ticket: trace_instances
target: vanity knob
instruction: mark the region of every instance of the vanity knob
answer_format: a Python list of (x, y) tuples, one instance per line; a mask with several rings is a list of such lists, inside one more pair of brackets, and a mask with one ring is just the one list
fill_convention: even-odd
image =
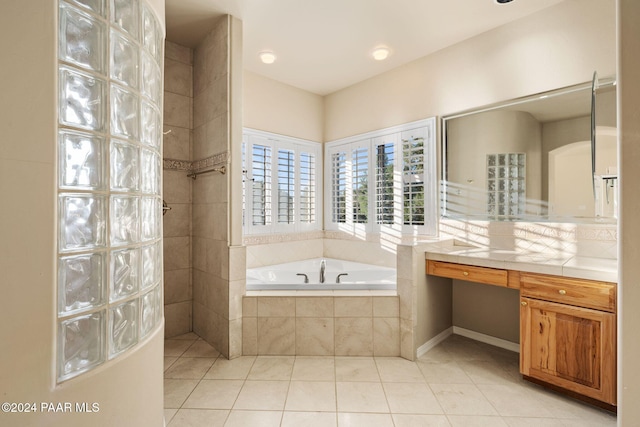
[(521, 304), (523, 306), (527, 306), (527, 302), (526, 301), (522, 301)]
[(464, 276), (468, 276), (469, 274), (469, 272), (465, 271), (463, 273)]
[(562, 289), (558, 291), (560, 295), (566, 295), (567, 291), (563, 289)]

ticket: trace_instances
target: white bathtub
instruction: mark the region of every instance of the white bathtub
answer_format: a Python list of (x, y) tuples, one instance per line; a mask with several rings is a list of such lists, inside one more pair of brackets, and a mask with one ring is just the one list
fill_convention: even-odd
[[(360, 263), (328, 258), (320, 258), (250, 269), (247, 269), (246, 282), (246, 291), (267, 290), (396, 290), (396, 269)], [(322, 259), (326, 262), (324, 283), (320, 283), (320, 268)], [(347, 273), (340, 277), (340, 283), (336, 283), (338, 275)], [(305, 277), (299, 274), (306, 275), (309, 283), (305, 283)]]

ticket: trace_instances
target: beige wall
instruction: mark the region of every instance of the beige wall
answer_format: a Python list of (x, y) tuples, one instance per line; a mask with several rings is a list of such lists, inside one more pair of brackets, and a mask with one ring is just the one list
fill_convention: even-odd
[[(165, 336), (171, 337), (192, 331), (191, 236), (192, 196), (192, 180), (187, 178), (185, 170), (164, 169), (163, 174), (163, 198), (170, 208), (163, 217), (164, 272)], [(164, 101), (164, 119), (163, 158), (189, 162), (191, 158), (191, 146), (193, 115), (193, 50), (168, 41), (165, 45)]]
[[(161, 427), (163, 423), (163, 333), (162, 328), (126, 355), (107, 363), (91, 372), (57, 385), (55, 369), (56, 287), (56, 192), (57, 66), (57, 3), (49, 0), (4, 0), (0, 17), (0, 45), (3, 61), (0, 83), (0, 124), (4, 132), (0, 149), (0, 198), (4, 201), (0, 223), (0, 288), (3, 294), (0, 300), (0, 387), (3, 402), (97, 402), (100, 409), (99, 413), (79, 414), (60, 413), (0, 414), (0, 425), (38, 426), (146, 426)], [(152, 0), (152, 4), (164, 26), (164, 0)]]
[(590, 80), (595, 69), (602, 76), (615, 75), (615, 0), (568, 0), (528, 17), (490, 31), (386, 73), (327, 96), (325, 100), (325, 140), (329, 141), (352, 135), (433, 116), (449, 114), (466, 109)]
[(619, 353), (618, 386), (618, 426), (634, 425), (640, 418), (640, 373), (640, 341), (638, 337), (638, 325), (640, 325), (640, 286), (638, 286), (640, 250), (640, 222), (637, 215), (640, 210), (640, 195), (637, 190), (637, 184), (640, 180), (640, 123), (639, 116), (640, 82), (638, 78), (640, 71), (640, 3), (635, 0), (618, 0), (618, 78), (619, 86), (618, 109), (619, 113), (618, 118), (620, 158), (621, 194), (619, 230), (619, 254), (618, 332), (619, 339), (618, 348)]
[[(271, 242), (266, 238), (267, 242), (247, 243), (246, 250), (246, 268), (255, 268), (279, 264), (324, 257), (323, 246), (322, 231), (310, 235), (306, 234), (301, 235), (299, 239), (290, 239), (287, 241)], [(296, 235), (290, 235), (287, 237), (299, 237)]]
[(273, 80), (245, 70), (243, 74), (244, 93), (243, 100), (243, 126), (255, 129), (323, 143), (323, 97)]
[[(242, 126), (267, 132), (323, 143), (323, 97), (244, 70), (243, 74), (242, 119)], [(326, 256), (323, 252), (323, 239), (317, 237), (317, 232), (310, 237), (306, 232), (289, 236), (286, 240), (270, 238), (272, 236), (255, 236), (244, 239), (246, 246), (247, 267), (251, 268)], [(241, 207), (234, 207), (234, 211), (241, 212)], [(241, 218), (239, 213), (236, 217)]]
[[(327, 96), (325, 100), (325, 123), (324, 136), (327, 141), (429, 117), (450, 114), (471, 108), (591, 80), (594, 69), (602, 76), (616, 75), (615, 0), (568, 0), (557, 5), (520, 20), (485, 33), (388, 72)], [(455, 296), (453, 303), (473, 308), (473, 298), (463, 293)], [(488, 327), (483, 333), (507, 340), (513, 339), (508, 332)], [(469, 324), (482, 321), (482, 311), (468, 313)], [(416, 335), (416, 339), (433, 337), (437, 331)], [(517, 313), (506, 320), (517, 325)], [(429, 300), (423, 307), (438, 301)]]
[(519, 291), (495, 286), (489, 286), (481, 284), (454, 280), (453, 285), (453, 325), (479, 333), (503, 339), (512, 343), (519, 343), (519, 311), (520, 307), (519, 300)]

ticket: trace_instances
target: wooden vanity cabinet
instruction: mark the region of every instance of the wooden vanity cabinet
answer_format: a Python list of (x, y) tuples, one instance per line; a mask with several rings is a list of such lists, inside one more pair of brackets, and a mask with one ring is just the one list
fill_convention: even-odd
[(520, 369), (524, 376), (568, 391), (575, 395), (587, 397), (612, 406), (616, 404), (616, 341), (615, 284), (611, 283), (527, 273), (521, 273), (520, 341)]
[(611, 410), (615, 410), (616, 400), (616, 283), (588, 280), (518, 271), (474, 266), (440, 261), (426, 260), (426, 273), (430, 275), (520, 289), (520, 371), (526, 379), (564, 392)]

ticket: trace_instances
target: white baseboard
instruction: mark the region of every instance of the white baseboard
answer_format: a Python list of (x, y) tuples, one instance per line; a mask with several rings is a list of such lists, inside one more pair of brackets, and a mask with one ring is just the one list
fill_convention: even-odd
[(426, 342), (417, 349), (416, 356), (418, 358), (425, 354), (440, 343), (453, 334), (462, 336), (481, 342), (511, 351), (519, 353), (519, 344), (484, 334), (456, 326), (452, 326)]
[(453, 334), (459, 335), (481, 342), (511, 351), (519, 353), (520, 348), (519, 344), (477, 332), (463, 328), (455, 326), (453, 326)]
[(426, 342), (417, 349), (417, 358), (418, 358), (425, 354), (430, 350), (436, 346), (447, 338), (454, 333), (454, 327), (450, 327), (445, 330)]

